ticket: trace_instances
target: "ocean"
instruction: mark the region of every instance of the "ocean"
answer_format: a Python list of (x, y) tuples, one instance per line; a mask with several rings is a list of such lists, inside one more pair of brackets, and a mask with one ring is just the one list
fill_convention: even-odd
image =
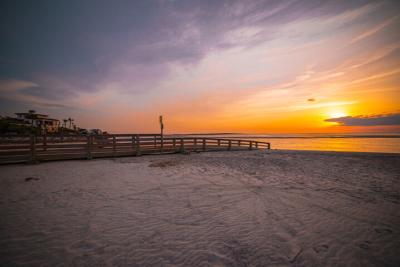
[[(213, 137), (234, 138), (270, 142), (272, 149), (306, 150), (335, 151), (358, 152), (370, 152), (393, 153), (400, 153), (400, 133), (389, 133), (385, 134), (367, 133), (359, 133), (355, 134), (212, 134)], [(204, 136), (204, 134), (200, 134), (197, 136)], [(208, 133), (207, 136), (211, 136)]]

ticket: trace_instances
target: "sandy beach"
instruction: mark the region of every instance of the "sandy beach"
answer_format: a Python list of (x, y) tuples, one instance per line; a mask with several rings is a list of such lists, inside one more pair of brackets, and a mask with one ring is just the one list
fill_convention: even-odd
[(400, 266), (400, 155), (356, 153), (281, 151), (266, 151), (214, 152), (105, 159), (49, 162), (32, 165), (12, 165), (0, 166), (0, 266)]

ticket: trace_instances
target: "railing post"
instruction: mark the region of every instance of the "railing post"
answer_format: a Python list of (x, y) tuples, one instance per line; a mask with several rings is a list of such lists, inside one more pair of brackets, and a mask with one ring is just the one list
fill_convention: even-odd
[(113, 157), (117, 156), (116, 155), (116, 138), (114, 134), (113, 136)]
[(175, 151), (176, 148), (176, 138), (173, 138), (173, 147)]
[(140, 137), (138, 133), (136, 136), (136, 156), (140, 156), (141, 154), (140, 141)]
[(135, 137), (133, 134), (131, 137), (132, 146), (132, 150), (135, 150)]
[(43, 135), (43, 151), (46, 151), (47, 149), (47, 135), (45, 135), (47, 134)]
[(35, 163), (37, 162), (36, 155), (36, 135), (31, 135), (31, 154), (30, 161), (31, 163)]
[(219, 140), (218, 138), (218, 146), (220, 146), (221, 142), (220, 138)]
[(271, 149), (270, 143), (269, 142), (267, 147), (269, 148), (267, 149)]
[(157, 137), (155, 134), (154, 139), (154, 147), (156, 150), (157, 144)]
[(180, 140), (180, 152), (183, 153), (185, 152), (184, 145), (184, 140), (182, 137)]
[(160, 151), (163, 152), (164, 141), (163, 140), (163, 135), (161, 135), (161, 140)]
[(231, 140), (229, 140), (228, 143), (228, 150), (231, 150)]
[(255, 148), (258, 149), (258, 142), (255, 142)]
[(205, 151), (206, 151), (206, 140), (204, 137), (202, 141), (203, 142), (202, 146), (202, 150)]
[(92, 159), (91, 148), (92, 139), (92, 135), (88, 135), (87, 138), (87, 157), (86, 157), (88, 160)]
[(241, 144), (241, 140), (238, 141), (238, 145), (240, 148)]
[(249, 150), (252, 150), (252, 141), (250, 141), (249, 144)]

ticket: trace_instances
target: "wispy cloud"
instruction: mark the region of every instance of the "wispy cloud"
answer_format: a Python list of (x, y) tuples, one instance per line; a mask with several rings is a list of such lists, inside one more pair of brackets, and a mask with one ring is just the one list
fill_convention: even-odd
[(26, 92), (26, 90), (35, 90), (41, 87), (37, 84), (31, 81), (17, 80), (0, 80), (0, 98), (23, 103), (33, 106), (39, 107), (60, 108), (68, 108), (69, 106), (56, 101), (51, 100), (47, 98), (46, 99), (46, 95), (41, 96), (37, 95), (33, 95)]
[(396, 21), (400, 16), (396, 16), (389, 18), (377, 25), (357, 36), (349, 42), (352, 44), (369, 37), (375, 34), (389, 25)]
[(288, 108), (291, 110), (296, 111), (309, 109), (313, 109), (329, 107), (333, 107), (349, 105), (355, 104), (358, 102), (356, 101), (335, 101), (331, 102), (328, 102), (320, 103), (305, 105), (298, 105)]

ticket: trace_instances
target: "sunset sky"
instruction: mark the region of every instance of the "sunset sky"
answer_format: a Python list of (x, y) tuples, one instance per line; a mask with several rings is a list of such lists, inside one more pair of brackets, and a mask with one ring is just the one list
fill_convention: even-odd
[(163, 114), (167, 133), (212, 132), (273, 133), (338, 132), (400, 132), (400, 1), (176, 1), (170, 0), (148, 1), (56, 1), (2, 1), (0, 5), (0, 115), (10, 115), (32, 109), (59, 119), (72, 117), (80, 127), (97, 128), (117, 133), (159, 131), (158, 115)]

